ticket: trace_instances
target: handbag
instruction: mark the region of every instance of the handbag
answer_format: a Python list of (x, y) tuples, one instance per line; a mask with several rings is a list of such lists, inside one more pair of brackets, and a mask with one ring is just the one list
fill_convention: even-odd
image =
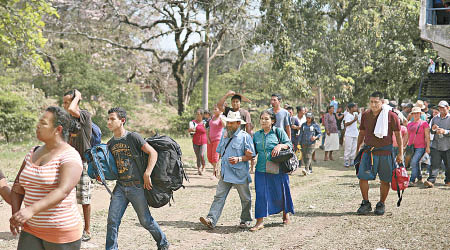
[[(391, 186), (392, 190), (397, 191), (398, 197), (397, 207), (399, 207), (401, 203), (404, 190), (408, 187), (409, 183), (409, 177), (407, 171), (405, 167), (401, 162), (393, 171), (392, 176)], [(401, 193), (399, 192), (402, 191)]]
[(417, 129), (414, 137), (413, 142), (411, 145), (407, 145), (406, 149), (405, 150), (405, 157), (404, 155), (405, 165), (407, 167), (409, 167), (409, 164), (411, 159), (415, 152), (415, 150), (414, 145), (417, 134), (419, 129), (420, 129), (422, 122), (420, 122)]
[[(299, 162), (297, 158), (291, 148), (287, 148), (289, 149), (282, 149), (277, 156), (273, 157), (272, 156), (272, 161), (278, 163), (279, 163), (280, 171), (284, 173), (290, 173), (294, 171), (298, 168), (299, 164)], [(275, 133), (276, 135), (279, 143), (281, 143), (279, 135), (278, 129), (277, 127)]]

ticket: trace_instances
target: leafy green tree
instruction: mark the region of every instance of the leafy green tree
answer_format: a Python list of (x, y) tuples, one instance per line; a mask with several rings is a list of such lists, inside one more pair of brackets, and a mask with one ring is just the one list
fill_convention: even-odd
[(42, 34), (42, 30), (45, 25), (42, 18), (46, 15), (57, 15), (55, 10), (48, 1), (44, 0), (23, 1), (21, 0), (0, 0), (0, 61), (5, 65), (18, 65), (22, 63), (22, 60), (28, 61), (46, 72), (49, 68), (49, 64), (44, 61), (42, 55), (38, 51), (45, 46), (46, 40)]
[(125, 82), (118, 74), (108, 69), (103, 68), (99, 65), (92, 63), (90, 55), (73, 51), (69, 50), (62, 50), (60, 54), (56, 57), (55, 63), (59, 70), (58, 78), (52, 75), (36, 77), (33, 82), (36, 87), (43, 89), (46, 95), (53, 97), (61, 103), (63, 94), (67, 91), (73, 89), (78, 89), (82, 94), (82, 98), (81, 105), (92, 112), (93, 116), (92, 120), (101, 128), (103, 133), (109, 134), (106, 124), (107, 118), (107, 110), (114, 106), (120, 106), (131, 112), (139, 102), (140, 98), (140, 92), (138, 86), (134, 84)]
[(275, 68), (283, 70), (291, 63), (302, 59), (304, 63), (299, 65), (302, 69), (302, 75), (309, 85), (321, 87), (327, 96), (336, 95), (341, 101), (354, 100), (365, 104), (369, 92), (375, 90), (383, 90), (390, 98), (401, 99), (416, 94), (420, 76), (426, 67), (426, 59), (430, 53), (430, 45), (420, 39), (418, 25), (420, 2), (411, 0), (405, 1), (383, 0), (366, 1), (356, 0), (338, 0), (334, 1), (316, 0), (263, 0), (261, 4), (262, 17), (255, 43), (267, 45), (274, 49), (272, 58)]
[(9, 141), (20, 139), (29, 138), (34, 136), (34, 130), (38, 116), (47, 103), (44, 98), (44, 93), (40, 90), (32, 87), (27, 83), (21, 81), (19, 75), (24, 73), (8, 69), (8, 71), (4, 71), (0, 77), (0, 131), (8, 143)]

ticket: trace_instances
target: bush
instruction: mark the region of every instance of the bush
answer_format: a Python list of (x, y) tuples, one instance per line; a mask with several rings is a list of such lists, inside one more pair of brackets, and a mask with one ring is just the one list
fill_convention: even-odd
[(15, 74), (16, 72), (11, 71), (5, 72), (5, 76), (0, 77), (0, 131), (8, 143), (13, 140), (21, 140), (25, 138), (29, 138), (34, 136), (34, 130), (38, 116), (39, 116), (46, 104), (44, 94), (42, 91), (32, 87), (27, 84), (22, 82), (18, 82)]
[(181, 116), (176, 116), (172, 117), (169, 119), (170, 125), (170, 131), (169, 129), (170, 134), (180, 136), (187, 135), (187, 131), (189, 126), (189, 122), (193, 120), (194, 118), (194, 108), (190, 107), (186, 107), (186, 109)]

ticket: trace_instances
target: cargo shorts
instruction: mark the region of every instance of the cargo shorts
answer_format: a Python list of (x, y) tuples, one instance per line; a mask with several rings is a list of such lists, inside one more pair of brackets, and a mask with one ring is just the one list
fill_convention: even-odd
[(83, 162), (83, 169), (82, 174), (78, 183), (76, 186), (76, 195), (78, 204), (87, 205), (87, 204), (91, 204), (91, 180), (87, 173), (88, 164), (85, 162)]
[(369, 164), (371, 160), (370, 153), (364, 153), (362, 157), (361, 162), (359, 167), (358, 178), (365, 180), (375, 180), (377, 173), (380, 180), (386, 182), (390, 183), (392, 180), (392, 173), (394, 168), (392, 154), (388, 155), (382, 156), (373, 155), (373, 167)]

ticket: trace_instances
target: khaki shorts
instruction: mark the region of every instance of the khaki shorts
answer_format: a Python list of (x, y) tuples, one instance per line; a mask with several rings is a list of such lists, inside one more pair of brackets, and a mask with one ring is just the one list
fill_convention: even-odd
[(78, 183), (76, 186), (76, 195), (78, 204), (86, 205), (87, 204), (91, 204), (91, 180), (87, 173), (88, 164), (85, 162), (83, 162), (83, 169), (82, 174)]

